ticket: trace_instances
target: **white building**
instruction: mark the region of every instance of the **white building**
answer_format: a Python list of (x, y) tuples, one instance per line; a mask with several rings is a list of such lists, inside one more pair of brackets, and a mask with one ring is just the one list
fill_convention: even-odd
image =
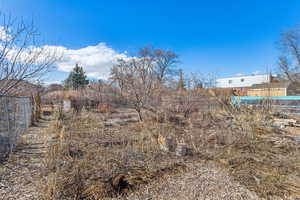
[(266, 74), (268, 75), (259, 75), (241, 76), (236, 77), (224, 78), (216, 79), (216, 87), (219, 88), (234, 88), (249, 87), (255, 84), (270, 83), (271, 81), (271, 77), (273, 76)]

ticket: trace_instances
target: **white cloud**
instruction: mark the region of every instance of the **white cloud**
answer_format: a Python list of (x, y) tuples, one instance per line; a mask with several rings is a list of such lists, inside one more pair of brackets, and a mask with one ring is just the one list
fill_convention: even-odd
[(48, 48), (55, 48), (63, 53), (62, 59), (57, 63), (57, 67), (59, 71), (70, 72), (74, 67), (77, 64), (81, 65), (85, 71), (88, 77), (102, 79), (108, 79), (111, 67), (116, 63), (117, 59), (122, 59), (120, 58), (126, 59), (127, 57), (126, 53), (118, 53), (113, 49), (109, 47), (104, 43), (100, 43), (94, 46), (89, 46), (79, 49), (68, 49), (64, 47), (48, 46)]
[[(43, 62), (51, 56), (58, 56), (62, 58), (57, 62), (55, 63), (59, 71), (70, 72), (75, 66), (77, 64), (81, 65), (85, 71), (88, 77), (92, 78), (103, 79), (108, 79), (111, 67), (116, 63), (117, 59), (124, 59), (128, 58), (126, 52), (122, 53), (119, 53), (104, 43), (99, 43), (99, 44), (78, 49), (69, 49), (65, 47), (61, 46), (56, 46), (46, 45), (41, 47), (33, 46), (29, 46), (20, 53), (19, 52), (19, 47), (15, 45), (9, 46), (7, 57), (8, 60), (15, 60), (15, 57), (17, 62), (24, 63), (27, 61), (33, 60), (36, 55), (39, 54), (41, 55), (35, 61), (36, 63)], [(8, 30), (4, 27), (0, 25), (0, 41), (6, 42), (11, 40), (12, 38)], [(4, 47), (0, 42), (0, 50)]]

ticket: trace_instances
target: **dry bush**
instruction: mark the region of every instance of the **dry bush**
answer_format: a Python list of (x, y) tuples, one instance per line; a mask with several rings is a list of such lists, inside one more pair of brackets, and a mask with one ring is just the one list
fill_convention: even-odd
[(86, 95), (83, 95), (84, 91), (76, 90), (58, 90), (60, 91), (55, 91), (47, 92), (42, 96), (42, 100), (44, 104), (47, 104), (51, 102), (58, 103), (62, 102), (63, 100), (70, 99), (76, 99), (80, 98)]
[(79, 98), (72, 98), (70, 99), (71, 103), (71, 107), (73, 110), (73, 111), (76, 115), (80, 114), (83, 108), (84, 108), (85, 102), (83, 98), (77, 97)]
[(168, 155), (160, 151), (157, 141), (142, 123), (135, 123), (129, 124), (125, 127), (115, 127), (105, 128), (103, 122), (99, 113), (88, 113), (84, 112), (81, 116), (74, 118), (66, 118), (63, 120), (57, 120), (53, 127), (55, 131), (54, 142), (50, 146), (46, 154), (43, 167), (45, 176), (42, 190), (43, 199), (94, 199), (111, 198), (125, 195), (131, 191), (136, 190), (161, 178), (166, 174), (172, 174), (184, 169), (184, 165), (178, 163), (175, 159), (171, 159)]
[(215, 113), (205, 114), (196, 114), (199, 116), (193, 116), (189, 133), (191, 140), (187, 143), (191, 143), (195, 150), (206, 155), (207, 158), (217, 161), (224, 167), (228, 169), (236, 180), (245, 185), (251, 190), (256, 192), (260, 197), (271, 199), (277, 197), (284, 198), (290, 196), (300, 196), (300, 160), (299, 143), (294, 142), (277, 129), (272, 128), (272, 118), (268, 106), (257, 108), (250, 107), (236, 108), (228, 108), (224, 111)]
[(50, 91), (52, 92), (47, 92), (42, 95), (41, 98), (42, 104), (49, 104), (53, 103), (57, 104), (63, 101), (65, 93), (64, 91)]
[(186, 120), (184, 113), (168, 112), (162, 113), (148, 125), (148, 128), (156, 138), (160, 134), (164, 134), (168, 136), (173, 136), (177, 141), (177, 143), (185, 143), (192, 151), (194, 157), (198, 155), (203, 159), (211, 160), (217, 163), (221, 167), (227, 169), (234, 178), (250, 190), (255, 192), (262, 198), (273, 199), (275, 198), (300, 197), (300, 159), (299, 144), (286, 136), (284, 132), (272, 127), (273, 119), (272, 111), (269, 104), (263, 104), (257, 107), (249, 106), (238, 107), (232, 106), (225, 97), (219, 100), (220, 106), (213, 110), (193, 111)]
[[(208, 159), (230, 173), (234, 179), (252, 191), (256, 192), (261, 198), (272, 199), (276, 197), (283, 199), (292, 196), (299, 197), (300, 169), (299, 144), (291, 140), (280, 131), (272, 127), (272, 114), (267, 106), (258, 108), (248, 107), (239, 108), (230, 106), (224, 102), (223, 109), (192, 112), (188, 117), (184, 117), (184, 113), (162, 112), (149, 116), (142, 122), (131, 122), (121, 126), (104, 127), (105, 119), (113, 119), (117, 116), (120, 120), (132, 117), (131, 114), (120, 110), (116, 113), (103, 113), (84, 112), (79, 116), (75, 118), (64, 116), (63, 120), (56, 120), (52, 127), (55, 133), (54, 140), (45, 157), (44, 170), (43, 199), (94, 199), (117, 198), (124, 199), (133, 192), (138, 193), (150, 185), (160, 182), (163, 177), (173, 175), (185, 171), (185, 162), (198, 163)], [(177, 144), (186, 144), (190, 152), (182, 159), (175, 155), (174, 150), (161, 151), (160, 138), (167, 138), (172, 137)]]

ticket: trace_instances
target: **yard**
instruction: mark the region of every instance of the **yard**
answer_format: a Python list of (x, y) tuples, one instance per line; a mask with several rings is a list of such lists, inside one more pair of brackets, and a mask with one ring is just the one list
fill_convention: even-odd
[[(4, 199), (14, 198), (18, 195), (25, 199), (156, 199), (291, 199), (299, 197), (300, 169), (299, 143), (292, 140), (277, 129), (273, 128), (267, 124), (269, 116), (257, 112), (246, 110), (230, 115), (233, 111), (210, 113), (196, 113), (189, 119), (176, 115), (162, 118), (149, 116), (143, 122), (139, 122), (137, 113), (130, 108), (118, 107), (103, 111), (83, 111), (79, 114), (69, 113), (58, 113), (58, 111), (45, 121), (43, 127), (36, 128), (23, 136), (18, 149), (1, 168), (1, 189)], [(23, 177), (25, 173), (29, 179), (23, 178), (14, 180), (18, 177)], [(37, 140), (28, 139), (29, 135)], [(20, 184), (12, 186), (18, 180)], [(10, 166), (19, 166), (14, 169)]]

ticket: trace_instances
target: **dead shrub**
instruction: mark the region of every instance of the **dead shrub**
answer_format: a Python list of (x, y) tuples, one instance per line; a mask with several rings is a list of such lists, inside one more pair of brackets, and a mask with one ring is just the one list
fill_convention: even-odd
[(73, 110), (75, 114), (77, 114), (81, 113), (82, 110), (84, 106), (84, 104), (83, 100), (81, 100), (77, 98), (75, 99), (71, 99), (71, 107)]
[(50, 184), (44, 184), (45, 199), (98, 199), (119, 197), (128, 194), (156, 181), (168, 174), (177, 173), (177, 165), (180, 159), (175, 155), (177, 151), (161, 151), (159, 138), (172, 137), (177, 144), (184, 146), (186, 152), (192, 148), (192, 154), (188, 154), (184, 159), (200, 160), (207, 159), (228, 170), (239, 183), (246, 186), (249, 190), (254, 191), (262, 198), (271, 199), (276, 196), (283, 198), (290, 196), (299, 196), (300, 170), (299, 144), (290, 140), (272, 127), (272, 116), (270, 112), (262, 108), (254, 108), (246, 107), (242, 108), (228, 107), (224, 104), (224, 109), (216, 111), (194, 112), (185, 117), (183, 113), (163, 112), (152, 116), (142, 122), (134, 122), (125, 126), (105, 127), (100, 113), (92, 112), (88, 113), (84, 112), (76, 118), (66, 118), (56, 122), (56, 142), (52, 144), (46, 155), (45, 167), (45, 182)]
[(138, 190), (146, 185), (158, 180), (165, 175), (178, 172), (181, 167), (177, 166), (178, 161), (170, 159), (168, 155), (160, 151), (157, 142), (152, 133), (146, 129), (147, 124), (139, 123), (135, 123), (122, 127), (104, 128), (100, 120), (100, 116), (96, 118), (100, 113), (89, 113), (83, 112), (80, 116), (73, 118), (66, 117), (65, 119), (58, 122), (60, 128), (56, 130), (53, 144), (51, 144), (45, 155), (44, 166), (44, 178), (42, 186), (42, 191), (43, 199), (96, 199), (111, 198), (126, 195), (132, 191)]
[(300, 189), (299, 185), (300, 181), (300, 169), (299, 165), (300, 161), (299, 144), (285, 136), (283, 132), (272, 127), (273, 118), (272, 111), (268, 105), (256, 107), (249, 106), (237, 107), (231, 105), (224, 99), (221, 109), (208, 112), (192, 112), (189, 116), (186, 125), (178, 126), (181, 123), (174, 116), (179, 114), (173, 114), (172, 120), (166, 120), (165, 116), (160, 118), (161, 120), (153, 120), (153, 125), (148, 127), (157, 138), (157, 134), (162, 132), (167, 135), (174, 135), (177, 141), (182, 141), (188, 148), (192, 148), (194, 155), (199, 155), (203, 158), (215, 161), (221, 167), (225, 168), (230, 171), (235, 180), (246, 186), (249, 190), (254, 191), (262, 198), (271, 199), (276, 197), (285, 198), (293, 196), (300, 196)]
[(242, 184), (248, 187), (248, 189), (256, 192), (260, 197), (270, 199), (276, 196), (283, 198), (300, 195), (300, 189), (299, 185), (300, 179), (300, 169), (298, 165), (300, 161), (299, 144), (278, 133), (272, 126), (272, 116), (268, 108), (261, 107), (257, 108), (242, 107), (244, 108), (230, 108), (206, 115), (200, 114), (194, 115), (191, 121), (192, 124), (189, 130), (190, 140), (187, 139), (188, 143), (192, 144), (195, 150), (218, 162), (223, 167), (229, 170), (234, 178)]

